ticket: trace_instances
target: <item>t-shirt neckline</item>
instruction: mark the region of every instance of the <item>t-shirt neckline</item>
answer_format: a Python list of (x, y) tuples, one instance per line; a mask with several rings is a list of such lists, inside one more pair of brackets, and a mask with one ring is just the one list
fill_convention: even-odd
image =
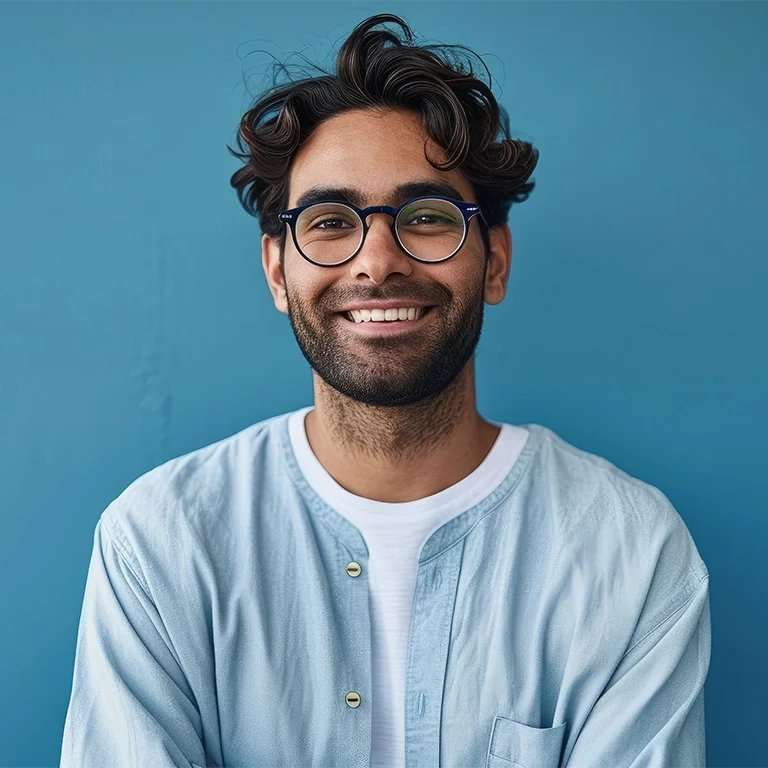
[(311, 405), (291, 413), (289, 420), (289, 431), (291, 444), (300, 470), (313, 489), (327, 504), (338, 509), (350, 509), (394, 516), (411, 516), (427, 509), (434, 511), (442, 507), (464, 503), (474, 503), (491, 493), (505, 478), (516, 462), (507, 460), (519, 457), (527, 437), (528, 430), (523, 427), (489, 420), (493, 424), (500, 427), (499, 434), (485, 458), (471, 473), (449, 487), (427, 497), (406, 502), (385, 502), (356, 495), (344, 488), (328, 473), (312, 450), (307, 438), (304, 423), (305, 417), (315, 406)]

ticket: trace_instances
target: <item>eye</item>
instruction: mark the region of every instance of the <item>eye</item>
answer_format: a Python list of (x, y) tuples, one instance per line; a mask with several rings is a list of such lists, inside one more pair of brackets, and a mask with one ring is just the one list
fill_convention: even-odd
[[(319, 229), (323, 230), (336, 229), (342, 228), (343, 227), (329, 226), (325, 225), (332, 224), (346, 224), (341, 219), (337, 218), (329, 218), (321, 221), (311, 227), (314, 229)], [(352, 224), (347, 226), (353, 226)]]
[(430, 199), (420, 201), (408, 206), (401, 211), (398, 222), (401, 226), (413, 229), (426, 229), (463, 226), (463, 218), (461, 213), (451, 202), (438, 199)]
[[(435, 213), (424, 213), (415, 215), (410, 220), (404, 223), (409, 225), (415, 222), (415, 220), (422, 220), (423, 223), (434, 224), (434, 223), (441, 224), (449, 224), (453, 223), (452, 219)], [(428, 220), (430, 221), (423, 221)]]

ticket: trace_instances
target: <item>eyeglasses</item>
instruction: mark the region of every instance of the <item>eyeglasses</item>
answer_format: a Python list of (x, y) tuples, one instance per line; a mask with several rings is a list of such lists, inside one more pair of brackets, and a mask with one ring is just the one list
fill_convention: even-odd
[(487, 229), (488, 224), (478, 204), (439, 196), (425, 196), (412, 199), (397, 207), (380, 205), (360, 208), (351, 204), (331, 201), (313, 203), (286, 210), (278, 214), (278, 219), (289, 225), (295, 247), (305, 259), (318, 266), (337, 266), (351, 260), (362, 247), (369, 229), (366, 217), (375, 213), (384, 213), (392, 217), (392, 233), (399, 246), (412, 258), (419, 262), (430, 263), (443, 262), (455, 255), (466, 244), (471, 218), (478, 216)]

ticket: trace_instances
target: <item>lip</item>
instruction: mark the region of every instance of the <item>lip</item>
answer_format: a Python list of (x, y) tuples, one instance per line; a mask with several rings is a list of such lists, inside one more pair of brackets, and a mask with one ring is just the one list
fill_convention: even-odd
[(358, 333), (364, 336), (371, 336), (388, 335), (411, 332), (418, 329), (426, 322), (430, 320), (436, 307), (432, 305), (418, 320), (388, 321), (376, 321), (362, 322), (358, 323), (347, 318), (345, 312), (338, 313), (340, 320), (354, 332)]

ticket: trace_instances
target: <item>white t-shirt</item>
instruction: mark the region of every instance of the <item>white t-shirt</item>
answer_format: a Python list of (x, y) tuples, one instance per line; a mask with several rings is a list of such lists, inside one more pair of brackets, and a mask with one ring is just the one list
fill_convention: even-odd
[(394, 503), (375, 501), (351, 493), (338, 484), (325, 469), (311, 450), (304, 426), (305, 415), (315, 406), (310, 406), (292, 413), (289, 423), (290, 438), (301, 472), (317, 494), (359, 529), (369, 550), (369, 572), (372, 637), (372, 740), (370, 768), (395, 768), (404, 766), (405, 724), (404, 680), (412, 601), (416, 581), (418, 557), (426, 538), (447, 521), (481, 501), (506, 477), (525, 445), (530, 431), (520, 426), (494, 422), (501, 430), (489, 453), (480, 465), (465, 478), (439, 493), (410, 502)]

